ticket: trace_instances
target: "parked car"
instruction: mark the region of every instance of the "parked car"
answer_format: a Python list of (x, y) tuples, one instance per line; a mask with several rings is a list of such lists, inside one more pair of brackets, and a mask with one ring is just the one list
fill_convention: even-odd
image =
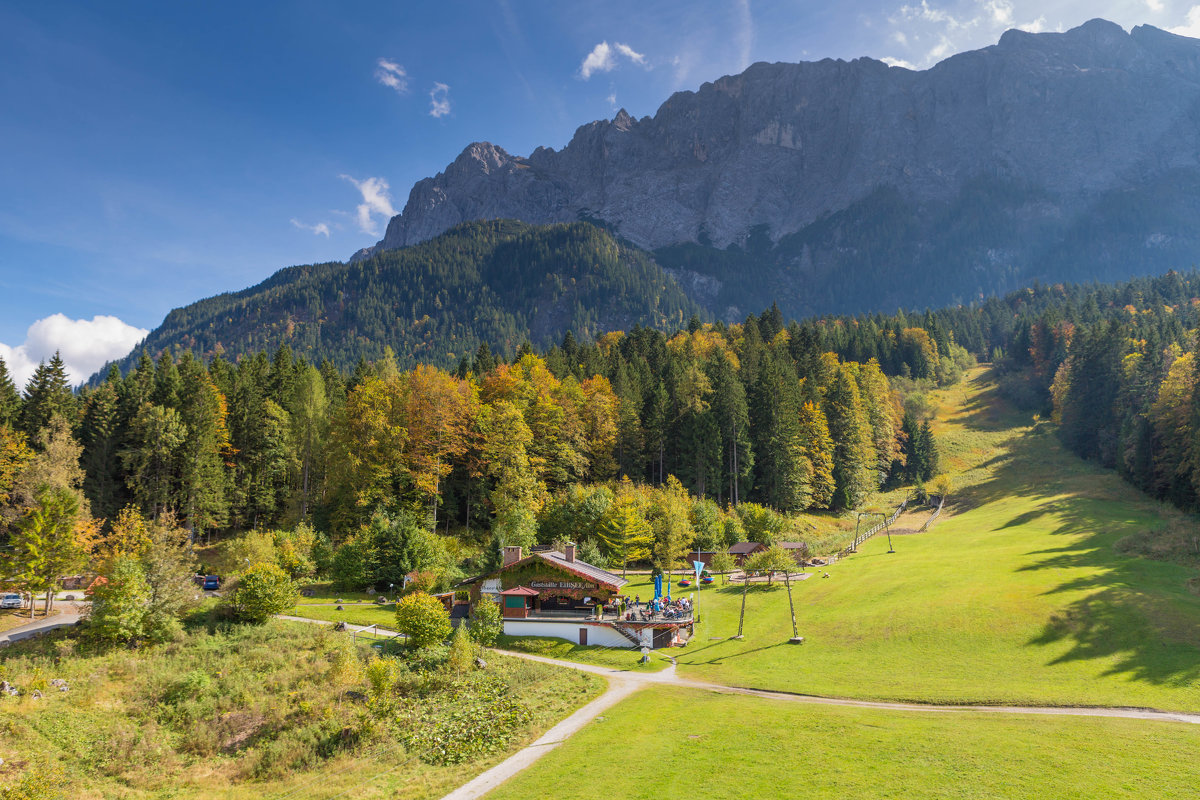
[(20, 609), (23, 605), (22, 596), (17, 593), (5, 593), (0, 596), (0, 609)]
[(221, 577), (214, 575), (208, 575), (203, 578), (202, 589), (205, 591), (215, 591), (221, 588)]

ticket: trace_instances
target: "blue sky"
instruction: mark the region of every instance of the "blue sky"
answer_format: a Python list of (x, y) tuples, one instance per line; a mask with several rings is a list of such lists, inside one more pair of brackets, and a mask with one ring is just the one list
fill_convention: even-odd
[(78, 378), (124, 352), (173, 307), (256, 283), (283, 266), (344, 258), (379, 239), (390, 212), (401, 210), (413, 181), (440, 171), (469, 141), (489, 140), (522, 155), (539, 145), (562, 147), (578, 126), (625, 108), (636, 116), (651, 115), (670, 94), (760, 62), (870, 56), (921, 69), (953, 53), (992, 44), (1007, 27), (1058, 31), (1100, 15), (1126, 26), (1144, 23), (1200, 35), (1200, 5), (1169, 0), (992, 0), (724, 2), (380, 2), (110, 3), (7, 3), (0, 10), (0, 281), (0, 355), (20, 378), (59, 347)]

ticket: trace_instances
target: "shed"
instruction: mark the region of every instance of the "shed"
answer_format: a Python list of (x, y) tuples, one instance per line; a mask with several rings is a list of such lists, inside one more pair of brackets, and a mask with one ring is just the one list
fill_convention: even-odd
[(519, 586), (499, 592), (502, 599), (502, 615), (506, 618), (527, 618), (535, 600), (539, 595), (539, 591), (523, 586)]
[(809, 548), (807, 542), (780, 542), (779, 546), (788, 551), (798, 565), (802, 566), (806, 563), (809, 552)]
[(763, 544), (755, 542), (740, 542), (731, 546), (728, 551), (739, 567), (743, 566), (745, 559), (750, 555), (769, 549)]

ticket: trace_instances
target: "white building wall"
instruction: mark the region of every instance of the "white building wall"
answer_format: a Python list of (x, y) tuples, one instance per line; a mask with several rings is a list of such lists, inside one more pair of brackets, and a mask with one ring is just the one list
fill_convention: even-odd
[(504, 633), (511, 636), (529, 636), (561, 638), (578, 645), (580, 628), (587, 628), (587, 645), (628, 648), (633, 649), (633, 643), (618, 631), (610, 627), (593, 623), (557, 621), (546, 621), (522, 619), (504, 619)]

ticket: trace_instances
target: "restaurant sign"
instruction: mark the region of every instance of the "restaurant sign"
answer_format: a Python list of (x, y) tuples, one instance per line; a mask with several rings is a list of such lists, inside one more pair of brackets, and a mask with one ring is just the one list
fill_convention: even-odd
[(550, 589), (571, 590), (584, 589), (591, 590), (597, 588), (597, 584), (584, 582), (534, 580), (527, 584), (534, 589)]

